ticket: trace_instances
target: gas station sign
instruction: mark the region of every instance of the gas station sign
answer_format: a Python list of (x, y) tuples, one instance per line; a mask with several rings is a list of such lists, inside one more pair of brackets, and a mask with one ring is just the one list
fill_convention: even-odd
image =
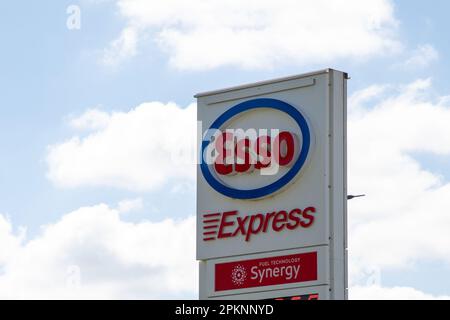
[(289, 297), (313, 297), (319, 299), (345, 299), (347, 295), (346, 214), (346, 73), (329, 69), (323, 71), (198, 94), (198, 119), (202, 127), (199, 137), (200, 161), (197, 172), (197, 258), (200, 262), (200, 299), (279, 299)]

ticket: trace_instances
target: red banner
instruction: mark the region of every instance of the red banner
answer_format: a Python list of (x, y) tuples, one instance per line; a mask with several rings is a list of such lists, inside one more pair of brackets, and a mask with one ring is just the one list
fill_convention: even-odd
[(266, 258), (215, 264), (215, 291), (222, 291), (284, 284), (295, 283), (317, 280), (317, 252), (306, 253)]

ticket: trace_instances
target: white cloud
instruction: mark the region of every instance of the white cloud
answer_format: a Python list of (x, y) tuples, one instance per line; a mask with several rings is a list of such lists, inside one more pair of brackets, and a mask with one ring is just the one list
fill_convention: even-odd
[[(340, 58), (365, 59), (373, 56), (397, 51), (401, 46), (396, 35), (397, 22), (391, 0), (319, 0), (315, 1), (299, 0), (235, 0), (213, 1), (193, 0), (189, 1), (179, 0), (156, 1), (142, 0), (118, 0), (119, 11), (129, 22), (125, 30), (134, 30), (132, 41), (125, 41), (123, 32), (107, 51), (106, 61), (119, 61), (135, 53), (138, 34), (151, 34), (160, 48), (168, 54), (171, 66), (182, 69), (204, 70), (229, 65), (247, 68), (265, 68), (277, 65), (289, 64), (306, 65), (316, 63), (328, 63)], [(129, 42), (133, 45), (122, 45)]]
[(137, 198), (135, 199), (129, 199), (123, 200), (118, 203), (118, 211), (122, 213), (127, 213), (131, 211), (143, 209), (144, 205), (142, 198)]
[(114, 40), (110, 43), (108, 48), (105, 49), (102, 56), (101, 63), (107, 66), (114, 67), (126, 60), (136, 55), (137, 51), (138, 34), (136, 30), (131, 27), (126, 27), (121, 33), (118, 38)]
[(108, 113), (101, 111), (97, 109), (91, 109), (86, 111), (83, 115), (70, 119), (70, 126), (75, 129), (80, 130), (97, 130), (105, 128), (109, 123), (110, 119), (110, 115)]
[[(349, 235), (350, 277), (354, 286), (362, 282), (361, 275), (365, 268), (378, 268), (382, 271), (394, 268), (406, 270), (416, 262), (428, 259), (450, 264), (450, 237), (448, 233), (450, 229), (450, 183), (421, 165), (416, 158), (418, 153), (425, 153), (437, 156), (450, 156), (450, 133), (450, 105), (443, 105), (446, 100), (439, 97), (431, 97), (431, 80), (419, 80), (407, 86), (397, 87), (383, 86), (384, 90), (379, 91), (372, 89), (356, 93), (349, 99), (355, 103), (349, 110), (349, 192), (368, 194), (367, 198), (349, 201)], [(370, 101), (360, 97), (371, 97)]]
[[(95, 206), (81, 208), (63, 216), (58, 222), (44, 226), (40, 235), (27, 241), (20, 235), (11, 234), (12, 225), (0, 215), (0, 247), (0, 299), (16, 298), (47, 299), (134, 299), (149, 299), (186, 297), (195, 298), (197, 294), (197, 264), (195, 260), (195, 218), (191, 217), (183, 220), (176, 221), (169, 219), (157, 223), (144, 221), (137, 223), (124, 222), (120, 217), (120, 212), (103, 204)], [(5, 244), (10, 247), (5, 257), (4, 252)]]
[(439, 54), (437, 50), (430, 44), (421, 45), (416, 48), (412, 53), (410, 57), (404, 62), (403, 66), (407, 68), (424, 68), (428, 66), (439, 59)]
[(356, 286), (352, 288), (349, 292), (349, 298), (353, 300), (430, 300), (443, 299), (447, 300), (450, 299), (450, 296), (436, 296), (424, 293), (419, 290), (409, 287), (395, 287), (391, 288), (383, 287), (376, 285), (371, 286)]
[(26, 229), (20, 228), (17, 234), (14, 233), (10, 221), (0, 214), (0, 266), (8, 261), (21, 245), (26, 235)]
[(186, 181), (193, 181), (195, 176), (196, 108), (194, 104), (184, 109), (180, 108), (173, 103), (165, 104), (156, 102), (142, 104), (128, 112), (115, 112), (108, 114), (95, 112), (91, 110), (71, 122), (81, 127), (99, 128), (84, 137), (75, 136), (64, 142), (49, 147), (47, 159), (49, 179), (57, 185), (62, 187), (103, 186), (121, 188), (136, 191), (142, 191), (153, 190), (164, 185), (171, 179)]

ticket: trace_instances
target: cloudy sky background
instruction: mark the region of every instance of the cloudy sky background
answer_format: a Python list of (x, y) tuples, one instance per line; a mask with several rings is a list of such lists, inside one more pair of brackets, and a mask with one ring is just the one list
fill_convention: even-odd
[[(446, 13), (450, 8), (447, 1), (389, 0), (277, 0), (166, 1), (138, 0), (81, 0), (77, 1), (1, 2), (0, 100), (0, 298), (197, 298), (197, 266), (194, 260), (195, 166), (187, 162), (174, 164), (170, 160), (174, 149), (190, 154), (196, 131), (194, 94), (202, 91), (330, 67), (349, 72), (349, 189), (349, 193), (366, 193), (369, 197), (349, 202), (350, 298), (450, 298), (450, 81), (448, 77), (450, 46), (444, 35), (450, 26)], [(68, 8), (75, 4), (81, 11), (81, 29), (72, 30), (67, 28)]]

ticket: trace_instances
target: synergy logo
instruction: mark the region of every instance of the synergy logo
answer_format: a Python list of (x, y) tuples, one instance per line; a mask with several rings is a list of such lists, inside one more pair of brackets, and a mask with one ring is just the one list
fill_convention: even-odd
[(234, 267), (231, 273), (231, 279), (233, 283), (237, 286), (242, 286), (244, 283), (247, 277), (247, 272), (245, 268), (241, 265), (238, 265)]
[[(208, 184), (216, 191), (228, 197), (236, 199), (260, 199), (275, 193), (294, 180), (306, 162), (311, 144), (311, 136), (309, 127), (305, 118), (296, 108), (285, 102), (274, 99), (254, 99), (239, 104), (231, 108), (216, 119), (205, 133), (202, 140), (201, 151), (201, 171)], [(230, 122), (249, 111), (261, 111), (263, 110), (274, 110), (285, 115), (295, 123), (298, 133), (274, 128), (233, 129), (227, 128)], [(286, 168), (287, 172), (283, 174), (276, 180), (256, 188), (244, 189), (230, 186), (221, 178), (237, 175), (250, 174), (256, 171), (262, 175), (277, 174), (280, 168)]]
[(311, 281), (317, 280), (317, 252), (304, 253), (275, 257), (250, 260), (236, 262), (220, 263), (215, 265), (215, 287), (216, 291), (230, 290), (235, 289), (274, 285)]
[(302, 210), (297, 208), (289, 211), (282, 210), (271, 212), (264, 214), (258, 213), (253, 215), (239, 216), (239, 211), (231, 211), (220, 213), (209, 213), (203, 215), (203, 241), (212, 241), (218, 239), (224, 239), (228, 238), (241, 237), (248, 242), (253, 235), (257, 235), (261, 233), (266, 233), (271, 230), (278, 232), (285, 230), (295, 230), (299, 228), (309, 228), (313, 223), (315, 218), (313, 214), (317, 211), (313, 206)]

